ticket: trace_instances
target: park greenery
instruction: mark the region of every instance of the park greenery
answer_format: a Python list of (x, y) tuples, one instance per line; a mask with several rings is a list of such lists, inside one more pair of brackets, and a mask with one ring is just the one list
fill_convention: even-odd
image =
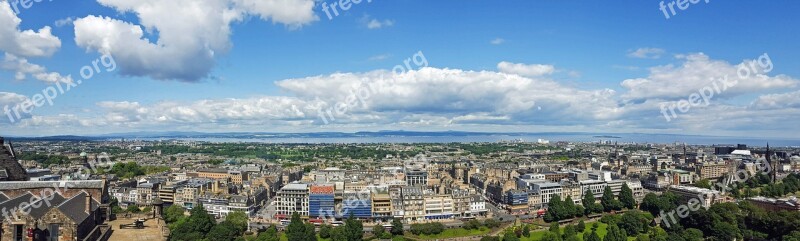
[(573, 200), (568, 196), (563, 202), (560, 196), (556, 195), (552, 197), (548, 203), (548, 208), (544, 218), (544, 222), (554, 222), (587, 216), (596, 213), (615, 211), (619, 211), (625, 208), (631, 209), (636, 207), (636, 202), (633, 196), (632, 190), (624, 183), (617, 200), (613, 194), (612, 190), (607, 185), (598, 204), (594, 195), (591, 190), (587, 190), (584, 194), (582, 201), (583, 205), (575, 204)]

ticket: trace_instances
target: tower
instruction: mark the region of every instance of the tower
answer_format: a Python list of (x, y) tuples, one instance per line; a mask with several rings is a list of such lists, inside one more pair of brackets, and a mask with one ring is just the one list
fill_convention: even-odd
[(772, 181), (773, 183), (777, 182), (777, 173), (778, 169), (777, 160), (775, 163), (771, 162), (771, 153), (769, 148), (769, 144), (767, 142), (766, 151), (766, 160), (768, 165), (771, 165), (772, 169), (771, 178), (772, 176)]
[(684, 164), (688, 164), (688, 158), (686, 149), (686, 145), (684, 142), (683, 147), (683, 152)]

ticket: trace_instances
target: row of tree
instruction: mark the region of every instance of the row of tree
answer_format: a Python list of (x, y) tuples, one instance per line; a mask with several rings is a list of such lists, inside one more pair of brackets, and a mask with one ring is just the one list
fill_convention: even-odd
[(229, 214), (223, 222), (217, 223), (214, 217), (209, 214), (204, 207), (200, 206), (192, 209), (188, 217), (184, 216), (182, 208), (174, 204), (165, 210), (164, 218), (171, 228), (171, 232), (170, 241), (177, 241), (211, 240), (218, 241), (231, 241), (241, 239), (247, 228), (248, 216), (242, 212), (236, 212)]
[(620, 210), (623, 208), (631, 209), (635, 208), (637, 204), (633, 196), (633, 191), (624, 183), (617, 198), (615, 197), (610, 187), (606, 186), (600, 201), (601, 202), (597, 204), (594, 194), (591, 189), (587, 189), (582, 199), (583, 206), (575, 204), (569, 195), (563, 202), (558, 195), (553, 196), (548, 203), (548, 208), (543, 219), (547, 222), (551, 222), (586, 216), (595, 213), (609, 212), (613, 210)]

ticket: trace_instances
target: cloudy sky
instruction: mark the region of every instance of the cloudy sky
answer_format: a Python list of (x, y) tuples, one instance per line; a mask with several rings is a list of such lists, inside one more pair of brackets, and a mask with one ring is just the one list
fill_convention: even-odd
[(800, 3), (789, 0), (767, 1), (710, 1), (661, 11), (658, 0), (626, 1), (624, 5), (593, 1), (475, 1), (365, 0), (344, 6), (333, 0), (56, 0), (35, 2), (0, 1), (0, 109), (0, 136), (82, 135), (144, 131), (184, 131), (225, 132), (238, 131), (297, 132), (403, 130), (436, 131), (448, 130), (537, 132), (558, 131), (624, 133), (632, 132), (796, 138), (800, 130), (800, 38), (798, 30)]

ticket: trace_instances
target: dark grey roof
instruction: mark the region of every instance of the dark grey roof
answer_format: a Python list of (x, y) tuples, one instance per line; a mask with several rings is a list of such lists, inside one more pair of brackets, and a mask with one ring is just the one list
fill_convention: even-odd
[(71, 189), (99, 189), (103, 188), (103, 180), (78, 180), (76, 181), (18, 181), (0, 182), (0, 191), (5, 190), (27, 189), (48, 188), (52, 188), (56, 187), (60, 189), (66, 188)]
[(4, 202), (10, 199), (10, 198), (3, 193), (0, 192), (0, 203)]
[(54, 193), (51, 197), (43, 197), (43, 199), (33, 199), (37, 200), (29, 204), (30, 208), (29, 215), (37, 219), (39, 219), (45, 214), (53, 207), (59, 205), (65, 201), (66, 199), (58, 193)]
[(24, 194), (12, 199), (0, 203), (0, 210), (4, 209), (9, 210), (14, 209), (18, 209), (22, 203), (27, 202), (29, 202), (33, 196), (32, 192), (28, 192)]
[[(76, 223), (81, 223), (88, 217), (90, 213), (85, 210), (86, 200), (86, 196), (90, 194), (83, 191), (68, 200), (59, 205), (58, 208), (59, 210)], [(92, 199), (90, 209), (93, 211), (99, 207), (99, 203)]]

